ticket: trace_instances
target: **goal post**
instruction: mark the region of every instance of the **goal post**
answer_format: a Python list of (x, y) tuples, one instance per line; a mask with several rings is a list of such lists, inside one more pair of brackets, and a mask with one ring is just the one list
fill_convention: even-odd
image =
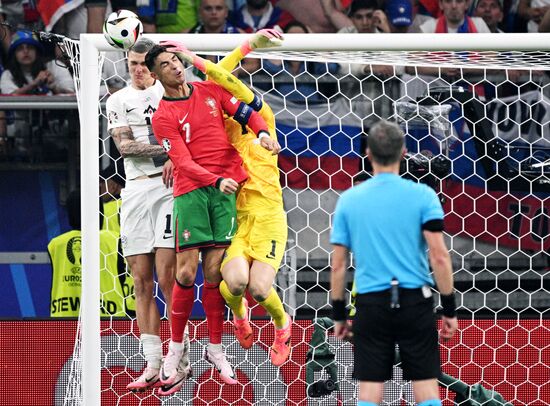
[[(441, 68), (456, 67), (479, 69), (520, 69), (530, 75), (533, 70), (550, 70), (550, 34), (389, 34), (287, 34), (281, 47), (251, 53), (252, 58), (271, 58), (341, 63), (386, 64), (396, 66), (433, 66)], [(98, 117), (101, 113), (100, 98), (101, 72), (100, 53), (113, 51), (101, 34), (82, 34), (76, 46), (78, 55), (72, 55), (73, 65), (77, 65), (76, 74), (81, 136), (82, 258), (82, 294), (80, 323), (81, 335), (81, 398), (74, 403), (88, 406), (95, 406), (101, 403), (101, 376), (102, 354), (101, 345), (99, 259), (99, 179), (100, 137)], [(303, 253), (298, 255), (298, 262), (305, 257), (302, 267), (314, 270), (312, 285), (321, 286), (321, 270), (328, 268), (328, 262), (322, 262), (331, 255), (327, 250), (327, 237), (330, 227), (330, 208), (339, 193), (329, 186), (327, 193), (314, 191), (310, 186), (313, 177), (325, 170), (320, 159), (324, 152), (308, 142), (303, 151), (313, 154), (319, 167), (306, 177), (304, 191), (295, 192), (287, 185), (285, 189), (297, 203), (291, 209), (290, 215), (297, 217), (304, 215), (306, 219), (296, 219), (297, 223), (305, 222), (306, 226), (296, 226), (294, 248)], [(238, 34), (145, 34), (154, 41), (179, 40), (196, 53), (223, 54), (241, 44), (246, 35)], [(463, 191), (456, 191), (456, 195), (443, 195), (447, 202), (457, 199), (451, 214), (464, 224), (471, 218), (457, 208), (461, 197), (469, 193), (465, 186)], [(328, 174), (328, 185), (333, 185), (332, 175), (344, 172), (351, 179), (353, 175), (340, 157), (340, 163), (336, 163), (337, 168)], [(335, 126), (345, 127), (342, 120), (355, 119), (362, 125), (364, 117), (355, 117), (355, 112), (351, 111), (343, 117), (336, 117)], [(306, 169), (288, 164), (288, 170), (281, 168), (286, 180)], [(510, 268), (512, 253), (500, 252), (499, 241), (500, 235), (496, 235), (496, 249)], [(309, 194), (314, 197), (315, 202), (306, 204), (308, 212), (298, 201)], [(314, 315), (327, 310), (326, 291), (323, 291), (323, 306), (312, 311)], [(527, 255), (531, 259), (536, 255), (545, 253), (541, 243)], [(528, 193), (542, 207), (538, 219), (546, 216), (541, 197)], [(311, 226), (318, 211), (328, 224)], [(550, 138), (547, 121), (541, 121), (543, 136)], [(322, 198), (330, 193), (333, 197), (327, 208), (323, 206)], [(462, 264), (469, 251), (466, 247), (464, 253), (457, 255)], [(462, 149), (473, 148), (471, 141), (461, 143)], [(299, 237), (304, 229), (314, 236), (306, 238)], [(280, 111), (281, 117), (288, 113), (284, 102)], [(308, 287), (301, 290), (302, 297), (308, 298)], [(419, 154), (424, 141), (420, 138), (417, 142)], [(493, 213), (486, 213), (485, 222), (493, 218)], [(439, 184), (451, 175), (447, 174), (438, 179)], [(540, 326), (546, 332), (545, 326), (540, 313)], [(493, 234), (487, 223), (483, 231)], [(428, 175), (432, 173), (434, 162), (429, 165)], [(501, 158), (490, 157), (491, 162), (499, 162)], [(482, 293), (481, 307), (487, 306)], [(395, 109), (398, 100), (390, 99)], [(546, 172), (542, 168), (539, 175), (544, 177)], [(477, 251), (475, 237), (472, 250)], [(338, 86), (346, 79), (338, 78)], [(486, 154), (490, 154), (489, 145), (488, 139)], [(530, 307), (534, 303), (529, 300), (526, 306)], [(452, 243), (451, 250), (459, 250)], [(450, 161), (461, 159), (458, 155)], [(448, 363), (456, 360), (450, 356)], [(355, 153), (352, 149), (344, 154)], [(311, 107), (306, 103), (306, 112)], [(277, 120), (279, 111), (274, 111)], [(471, 103), (466, 99), (460, 103)], [(312, 307), (307, 301), (301, 302)]]
[(100, 77), (98, 49), (92, 41), (93, 37), (88, 35), (82, 35), (80, 43), (80, 79), (77, 84), (79, 93), (78, 101), (81, 131), (81, 212), (82, 234), (82, 285), (80, 318), (81, 338), (82, 374), (81, 380), (82, 402), (83, 406), (101, 405), (101, 398), (100, 294), (100, 275), (96, 270), (100, 269), (99, 227), (100, 222), (99, 211), (99, 129), (98, 121)]

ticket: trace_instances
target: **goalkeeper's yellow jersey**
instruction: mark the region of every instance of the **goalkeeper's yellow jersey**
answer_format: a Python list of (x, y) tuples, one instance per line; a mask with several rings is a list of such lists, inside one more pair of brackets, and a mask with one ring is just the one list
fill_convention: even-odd
[[(231, 118), (227, 118), (225, 122), (226, 131), (231, 142), (242, 158), (244, 167), (249, 177), (241, 187), (237, 199), (237, 210), (248, 211), (277, 208), (279, 209), (283, 207), (282, 191), (279, 170), (277, 164), (277, 155), (273, 155), (259, 144), (257, 137), (250, 128), (246, 127), (247, 134), (243, 134), (243, 126)], [(260, 113), (269, 126), (270, 137), (276, 139), (275, 122), (273, 112), (265, 102)]]

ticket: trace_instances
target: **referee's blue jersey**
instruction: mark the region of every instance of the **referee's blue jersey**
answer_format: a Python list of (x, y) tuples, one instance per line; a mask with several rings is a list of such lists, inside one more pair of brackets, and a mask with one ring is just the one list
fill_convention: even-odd
[(331, 236), (331, 243), (346, 246), (354, 255), (356, 269), (355, 278), (357, 294), (382, 291), (390, 288), (392, 279), (396, 277), (401, 288), (418, 288), (426, 284), (433, 285), (433, 280), (429, 272), (426, 241), (423, 236), (422, 225), (431, 220), (443, 220), (444, 213), (435, 191), (428, 186), (404, 179), (397, 175), (388, 173), (382, 173), (344, 192), (339, 199), (335, 211)]

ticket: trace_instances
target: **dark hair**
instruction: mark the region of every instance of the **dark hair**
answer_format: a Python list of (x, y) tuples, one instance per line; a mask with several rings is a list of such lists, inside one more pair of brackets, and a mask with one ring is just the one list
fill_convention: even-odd
[(296, 20), (292, 20), (285, 25), (284, 30), (283, 28), (284, 33), (288, 33), (289, 29), (293, 27), (298, 27), (302, 29), (303, 29), (304, 33), (309, 33), (309, 31), (307, 27), (302, 23)]
[(157, 58), (161, 53), (167, 52), (167, 48), (164, 46), (158, 45), (154, 45), (147, 53), (145, 57), (145, 63), (148, 69), (152, 72)]
[(370, 153), (369, 156), (374, 162), (384, 166), (399, 162), (401, 160), (404, 144), (404, 133), (398, 125), (384, 120), (381, 120), (370, 129), (367, 139), (367, 146)]
[(130, 48), (129, 52), (134, 52), (140, 54), (144, 54), (146, 53), (155, 46), (155, 43), (151, 40), (147, 38), (141, 38)]
[[(16, 52), (13, 52), (10, 57), (7, 64), (8, 69), (12, 75), (14, 84), (19, 88), (20, 88), (28, 84), (27, 80), (20, 64), (17, 60), (16, 56)], [(38, 48), (31, 44), (36, 50), (36, 60), (32, 63), (30, 71), (31, 75), (33, 79), (42, 71), (46, 69), (46, 65), (41, 52)], [(39, 87), (33, 93), (39, 92)]]
[(358, 11), (364, 9), (371, 9), (375, 10), (379, 8), (379, 6), (376, 0), (353, 0), (350, 7), (348, 15), (351, 17)]

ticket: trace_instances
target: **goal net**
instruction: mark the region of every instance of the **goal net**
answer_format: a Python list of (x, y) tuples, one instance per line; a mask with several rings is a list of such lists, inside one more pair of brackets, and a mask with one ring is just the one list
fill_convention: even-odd
[[(441, 343), (442, 376), (441, 395), (445, 405), (494, 400), (495, 404), (550, 404), (549, 290), (548, 276), (550, 167), (550, 38), (546, 35), (449, 35), (397, 34), (287, 35), (282, 47), (251, 54), (235, 72), (272, 107), (282, 150), (278, 158), (290, 233), (284, 261), (275, 282), (288, 312), (295, 318), (290, 361), (278, 369), (270, 363), (268, 353), (275, 332), (259, 306), (253, 307), (252, 323), (259, 339), (248, 352), (242, 349), (234, 337), (229, 319), (225, 323), (223, 345), (238, 375), (239, 385), (220, 385), (202, 355), (207, 339), (206, 325), (200, 305), (195, 306), (190, 330), (193, 377), (173, 396), (160, 399), (156, 392), (133, 394), (124, 389), (146, 364), (139, 347), (139, 333), (135, 318), (110, 318), (100, 313), (98, 212), (98, 171), (121, 158), (106, 132), (105, 100), (129, 81), (124, 53), (111, 51), (100, 35), (84, 34), (79, 42), (67, 42), (77, 82), (81, 128), (81, 179), (83, 187), (83, 293), (79, 335), (67, 381), (59, 383), (59, 404), (121, 404), (352, 405), (357, 400), (357, 384), (353, 379), (352, 345), (333, 338), (330, 329), (329, 280), (331, 218), (339, 195), (353, 185), (360, 173), (369, 178), (369, 164), (363, 155), (370, 126), (379, 119), (395, 120), (405, 130), (408, 153), (402, 164), (402, 176), (428, 184), (437, 191), (445, 211), (446, 240), (451, 253), (458, 299), (460, 331), (453, 340)], [(175, 39), (185, 43), (191, 50), (215, 59), (242, 43), (243, 35), (183, 35), (151, 35), (152, 40)], [(385, 384), (384, 405), (413, 404), (411, 384), (402, 380), (398, 361), (393, 380)], [(167, 320), (161, 328), (165, 345), (170, 336)], [(203, 80), (190, 67), (187, 71), (189, 80)], [(350, 289), (354, 268), (348, 272)]]

